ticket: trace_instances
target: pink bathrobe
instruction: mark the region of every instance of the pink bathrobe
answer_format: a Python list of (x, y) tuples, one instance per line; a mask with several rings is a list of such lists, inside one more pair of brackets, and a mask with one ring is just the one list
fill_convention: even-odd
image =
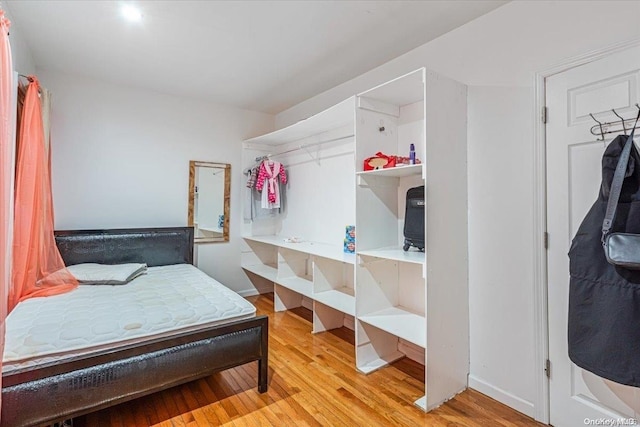
[(278, 162), (268, 160), (264, 160), (260, 167), (256, 184), (256, 189), (262, 192), (262, 208), (269, 209), (280, 207), (280, 195), (278, 183), (276, 181), (279, 177), (281, 184), (286, 184), (287, 182), (286, 172), (283, 166)]

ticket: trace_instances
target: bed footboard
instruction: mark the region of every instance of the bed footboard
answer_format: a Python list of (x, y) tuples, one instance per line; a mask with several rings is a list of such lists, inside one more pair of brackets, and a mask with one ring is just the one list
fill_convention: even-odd
[(160, 339), (101, 355), (15, 374), (3, 375), (1, 425), (10, 427), (41, 425), (81, 415), (111, 406), (249, 362), (258, 361), (258, 390), (262, 393), (268, 389), (268, 319), (265, 315), (254, 318), (168, 338)]

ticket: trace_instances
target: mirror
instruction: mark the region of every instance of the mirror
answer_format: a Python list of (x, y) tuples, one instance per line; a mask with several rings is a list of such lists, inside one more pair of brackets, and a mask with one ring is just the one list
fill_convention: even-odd
[(188, 225), (194, 227), (194, 243), (229, 242), (230, 181), (231, 164), (195, 161), (190, 161), (189, 170), (189, 193), (188, 216)]

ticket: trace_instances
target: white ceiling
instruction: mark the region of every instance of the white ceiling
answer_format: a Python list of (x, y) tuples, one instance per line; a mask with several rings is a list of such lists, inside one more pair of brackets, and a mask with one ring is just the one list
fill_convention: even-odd
[(7, 0), (8, 9), (30, 48), (37, 67), (80, 75), (181, 96), (196, 97), (227, 105), (270, 113), (276, 113), (359, 75), (478, 17), (506, 3), (502, 1), (158, 1), (126, 2), (140, 6), (144, 17), (138, 25), (121, 19), (120, 8), (124, 1), (97, 1)]

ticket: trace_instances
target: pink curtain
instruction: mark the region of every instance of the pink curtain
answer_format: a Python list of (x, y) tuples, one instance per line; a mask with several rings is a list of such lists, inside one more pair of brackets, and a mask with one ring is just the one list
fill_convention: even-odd
[(13, 247), (12, 283), (9, 293), (9, 312), (20, 302), (28, 298), (54, 295), (70, 291), (77, 286), (77, 281), (67, 270), (56, 246), (53, 231), (53, 206), (50, 173), (50, 157), (44, 134), (39, 82), (35, 76), (29, 76), (29, 83), (23, 105), (18, 133), (18, 141), (16, 165), (15, 208)]
[[(10, 22), (4, 15), (4, 11), (0, 10), (0, 354), (3, 354), (4, 348), (5, 322), (7, 315), (7, 300), (11, 278), (10, 272), (11, 260), (11, 232), (13, 197), (14, 151), (14, 139), (12, 134), (13, 126), (12, 102), (13, 80), (13, 69), (10, 46), (8, 37)], [(2, 360), (0, 356), (0, 371), (2, 366)]]

